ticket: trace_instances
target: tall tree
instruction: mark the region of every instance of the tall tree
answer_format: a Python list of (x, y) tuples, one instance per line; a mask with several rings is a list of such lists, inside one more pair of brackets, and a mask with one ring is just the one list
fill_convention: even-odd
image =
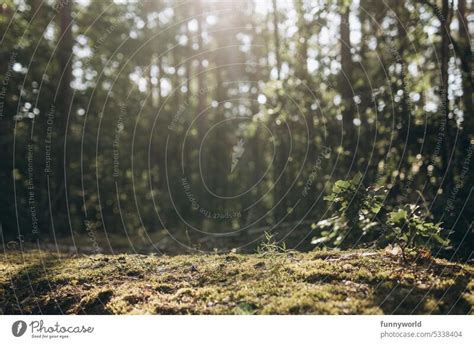
[[(276, 153), (275, 160), (275, 166), (273, 169), (273, 186), (274, 188), (273, 201), (275, 209), (274, 213), (274, 221), (279, 222), (287, 215), (287, 199), (286, 195), (288, 190), (288, 185), (287, 180), (289, 171), (288, 164), (288, 147), (287, 143), (288, 137), (285, 123), (286, 97), (282, 96), (282, 92), (278, 89), (276, 92), (276, 100), (279, 111), (275, 111), (272, 117), (272, 129), (274, 136)], [(279, 28), (279, 13), (277, 1), (272, 0), (273, 10), (273, 28), (274, 44), (276, 63), (278, 87), (285, 87), (285, 80), (282, 80), (281, 70), (282, 66), (280, 47), (281, 46)]]
[(452, 145), (453, 144), (452, 133), (454, 126), (450, 117), (449, 90), (449, 67), (451, 36), (450, 26), (452, 17), (452, 12), (450, 7), (449, 0), (442, 0), (441, 17), (441, 35), (442, 39), (441, 44), (441, 86), (440, 91), (442, 113), (444, 117), (443, 121), (445, 122), (445, 134), (443, 154), (443, 159), (445, 179), (444, 187), (449, 188), (452, 183), (453, 176), (451, 162), (452, 153), (454, 153)]
[(459, 49), (458, 54), (461, 61), (463, 96), (464, 125), (466, 132), (470, 132), (471, 139), (474, 127), (474, 110), (472, 94), (473, 90), (472, 67), (472, 60), (473, 56), (468, 26), (467, 14), (469, 10), (467, 6), (466, 0), (458, 0), (459, 45)]
[(340, 21), (340, 28), (339, 26), (340, 41), (341, 73), (340, 71), (338, 86), (342, 98), (343, 110), (342, 114), (343, 120), (343, 125), (344, 143), (347, 148), (352, 149), (354, 141), (354, 118), (353, 95), (352, 87), (355, 84), (352, 76), (354, 67), (351, 51), (352, 47), (350, 39), (350, 3), (346, 1), (339, 1)]
[[(311, 93), (315, 87), (308, 69), (308, 43), (311, 37), (310, 26), (305, 17), (304, 0), (295, 0), (295, 7), (297, 14), (297, 21), (298, 33), (297, 46), (296, 75), (298, 79), (302, 81), (300, 97), (302, 98), (302, 105), (301, 107), (308, 130), (308, 159), (306, 164), (307, 168), (306, 169), (309, 176), (316, 160), (316, 155), (314, 118), (313, 117), (314, 111), (311, 110), (311, 104), (314, 100)], [(307, 211), (314, 201), (311, 197), (306, 197), (306, 206), (302, 208), (303, 214)], [(294, 216), (300, 216), (295, 211)]]
[(198, 64), (196, 73), (197, 75), (197, 107), (196, 116), (201, 115), (197, 122), (198, 136), (200, 142), (203, 138), (205, 133), (206, 127), (206, 115), (200, 113), (205, 109), (206, 103), (206, 76), (204, 66), (203, 66), (206, 54), (205, 53), (205, 49), (203, 37), (204, 13), (202, 0), (196, 0), (195, 4), (196, 8), (197, 33), (196, 34), (197, 40), (197, 44), (199, 49)]
[(273, 28), (274, 38), (275, 52), (277, 72), (277, 79), (280, 80), (281, 78), (281, 63), (280, 42), (278, 29), (279, 25), (279, 21), (278, 12), (277, 0), (272, 0), (273, 16)]
[(55, 122), (57, 138), (55, 143), (56, 147), (54, 176), (51, 179), (55, 187), (55, 194), (53, 202), (53, 210), (61, 226), (56, 226), (56, 228), (65, 230), (68, 224), (66, 220), (69, 212), (66, 196), (67, 188), (65, 177), (66, 176), (67, 156), (66, 151), (67, 121), (72, 105), (72, 91), (71, 87), (72, 75), (72, 60), (73, 46), (72, 23), (72, 12), (73, 2), (58, 0), (59, 16), (59, 23), (58, 56), (57, 54), (59, 68), (58, 73), (57, 95), (55, 100), (57, 107)]

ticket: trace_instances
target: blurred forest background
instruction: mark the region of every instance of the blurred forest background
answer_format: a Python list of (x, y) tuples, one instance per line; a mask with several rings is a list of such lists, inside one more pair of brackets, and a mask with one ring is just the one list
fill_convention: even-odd
[(3, 0), (0, 5), (0, 191), (0, 221), (4, 247), (15, 247), (20, 244), (84, 246), (95, 252), (109, 252), (118, 249), (181, 252), (190, 249), (254, 249), (267, 231), (291, 248), (309, 249), (319, 221), (327, 216), (332, 204), (323, 200), (337, 180), (362, 175), (361, 184), (388, 187), (384, 205), (415, 203), (426, 209), (432, 221), (442, 222), (452, 243), (451, 255), (471, 256), (473, 248), (473, 197), (472, 148), (474, 144), (473, 86), (471, 37), (474, 27), (473, 4), (468, 0), (325, 0), (243, 0), (239, 1), (175, 0)]

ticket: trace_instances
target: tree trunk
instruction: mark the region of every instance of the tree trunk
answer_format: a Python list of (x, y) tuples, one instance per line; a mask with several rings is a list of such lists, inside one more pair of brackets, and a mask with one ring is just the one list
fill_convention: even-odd
[[(311, 109), (311, 104), (313, 100), (313, 97), (310, 93), (314, 88), (310, 74), (308, 70), (308, 66), (307, 62), (308, 56), (308, 42), (311, 36), (309, 30), (310, 28), (304, 17), (305, 11), (303, 4), (303, 0), (295, 0), (295, 7), (298, 17), (297, 23), (300, 39), (298, 40), (296, 66), (296, 76), (302, 81), (303, 85), (301, 86), (302, 108), (306, 124), (308, 127), (308, 153), (306, 162), (305, 164), (308, 177), (317, 159), (315, 143), (315, 134), (313, 114), (314, 113)], [(302, 213), (300, 214), (294, 212), (295, 219), (303, 216), (309, 209), (314, 201), (314, 197), (309, 196), (306, 199), (305, 205), (302, 208)]]
[[(197, 30), (197, 41), (199, 48), (199, 57), (198, 59), (199, 63), (197, 69), (197, 81), (198, 87), (197, 93), (198, 100), (196, 117), (204, 110), (206, 101), (206, 93), (205, 89), (206, 85), (205, 75), (203, 66), (203, 62), (205, 58), (204, 53), (204, 45), (202, 36), (203, 24), (203, 19), (202, 15), (203, 11), (201, 0), (197, 0), (196, 3), (197, 12), (196, 10)], [(198, 134), (199, 141), (201, 141), (205, 133), (206, 127), (206, 116), (201, 113), (201, 117), (197, 120)]]
[(468, 25), (467, 14), (468, 10), (466, 0), (458, 0), (458, 10), (459, 32), (460, 58), (462, 62), (461, 65), (463, 80), (462, 78), (463, 94), (462, 98), (464, 117), (464, 131), (471, 134), (467, 139), (471, 139), (474, 132), (474, 109), (472, 95), (473, 90), (472, 69), (472, 60), (473, 56), (470, 41), (470, 37), (468, 29)]
[(72, 97), (72, 90), (70, 86), (72, 79), (72, 51), (73, 47), (72, 24), (72, 1), (61, 1), (60, 8), (60, 34), (58, 44), (58, 49), (59, 79), (56, 102), (58, 111), (55, 121), (57, 135), (55, 144), (56, 150), (54, 175), (50, 177), (51, 184), (54, 185), (53, 213), (59, 222), (55, 223), (55, 229), (65, 231), (67, 226), (68, 208), (66, 196), (66, 190), (67, 186), (65, 180), (67, 160), (65, 148), (66, 143), (67, 123), (67, 119), (71, 105)]
[[(342, 97), (343, 111), (342, 115), (343, 119), (343, 134), (345, 137), (343, 140), (346, 148), (350, 150), (354, 148), (354, 131), (353, 122), (354, 118), (353, 95), (352, 86), (353, 88), (353, 83), (352, 72), (354, 68), (351, 55), (350, 28), (350, 24), (349, 20), (350, 14), (350, 6), (341, 1), (340, 6), (340, 17), (341, 21), (340, 25), (341, 63), (341, 72), (339, 76), (339, 85), (338, 87)], [(353, 158), (351, 154), (349, 161)], [(349, 165), (346, 166), (348, 169)]]
[[(272, 126), (275, 134), (276, 144), (275, 142), (276, 150), (275, 167), (273, 170), (274, 198), (274, 204), (275, 208), (274, 217), (274, 221), (277, 222), (286, 215), (287, 207), (287, 200), (285, 196), (287, 185), (285, 166), (287, 161), (285, 135), (284, 124), (276, 125), (276, 122), (281, 114), (277, 112), (274, 114)], [(277, 66), (277, 79), (281, 81), (281, 68), (280, 43), (278, 25), (278, 10), (276, 0), (273, 0), (273, 19), (274, 41), (275, 51)], [(278, 92), (277, 97), (278, 103), (282, 110), (284, 107), (284, 101)]]
[(449, 189), (452, 184), (453, 174), (451, 160), (453, 150), (452, 143), (452, 121), (449, 117), (450, 110), (448, 94), (449, 86), (449, 78), (448, 74), (450, 53), (449, 51), (450, 39), (450, 31), (451, 15), (450, 11), (449, 0), (442, 0), (441, 19), (441, 34), (442, 38), (441, 47), (441, 85), (440, 92), (442, 113), (444, 118), (442, 119), (445, 123), (445, 134), (443, 155), (444, 173), (444, 188)]
[(276, 0), (272, 0), (273, 10), (273, 22), (275, 50), (276, 59), (277, 67), (277, 79), (280, 80), (281, 78), (281, 64), (280, 49), (280, 45), (278, 29), (278, 15), (277, 2)]

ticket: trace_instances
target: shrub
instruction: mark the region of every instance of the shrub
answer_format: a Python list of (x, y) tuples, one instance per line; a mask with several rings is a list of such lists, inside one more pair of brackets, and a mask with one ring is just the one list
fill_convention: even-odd
[(361, 240), (368, 241), (375, 239), (375, 232), (381, 229), (380, 224), (377, 218), (383, 207), (383, 203), (386, 193), (386, 189), (373, 187), (365, 188), (361, 182), (362, 177), (359, 173), (351, 180), (340, 180), (335, 183), (332, 189), (332, 193), (324, 198), (325, 200), (333, 203), (334, 211), (332, 217), (318, 222), (314, 228), (321, 230), (321, 236), (313, 239), (312, 244), (321, 244), (323, 243), (334, 246), (345, 247), (352, 246)]
[(411, 204), (406, 205), (395, 209), (388, 213), (387, 226), (387, 230), (384, 236), (379, 239), (382, 242), (396, 242), (402, 249), (409, 248), (425, 248), (432, 249), (438, 246), (446, 247), (450, 242), (442, 236), (443, 229), (440, 223), (435, 223), (425, 220), (430, 216), (427, 212), (422, 211), (421, 207)]
[(362, 182), (362, 177), (359, 173), (351, 180), (340, 180), (335, 183), (332, 189), (332, 193), (323, 199), (333, 203), (333, 212), (332, 216), (317, 223), (313, 228), (320, 231), (320, 235), (312, 239), (312, 243), (318, 245), (326, 245), (344, 248), (366, 244), (372, 244), (379, 247), (383, 247), (394, 243), (400, 245), (403, 255), (406, 248), (427, 248), (431, 249), (437, 246), (448, 246), (448, 240), (443, 237), (441, 223), (435, 223), (428, 221), (431, 216), (427, 210), (423, 211), (421, 207), (412, 204), (390, 207), (385, 205), (388, 192), (386, 187), (365, 187)]

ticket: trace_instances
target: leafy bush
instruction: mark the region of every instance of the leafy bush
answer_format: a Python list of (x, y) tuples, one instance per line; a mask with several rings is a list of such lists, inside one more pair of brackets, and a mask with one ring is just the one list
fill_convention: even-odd
[(381, 247), (396, 243), (402, 248), (402, 252), (407, 248), (432, 248), (436, 246), (448, 246), (448, 240), (443, 237), (441, 223), (434, 223), (427, 220), (430, 216), (428, 210), (424, 211), (417, 205), (409, 204), (402, 206), (389, 207), (385, 205), (388, 192), (386, 187), (363, 187), (362, 177), (359, 173), (351, 180), (340, 180), (335, 183), (332, 189), (332, 193), (323, 199), (333, 203), (334, 210), (332, 216), (315, 224), (312, 228), (320, 231), (320, 236), (313, 238), (312, 243), (318, 245), (322, 244), (344, 248), (366, 244), (371, 244)]
[(335, 209), (333, 216), (317, 223), (314, 227), (316, 229), (321, 229), (321, 236), (313, 239), (312, 244), (318, 244), (324, 243), (334, 246), (347, 247), (355, 244), (363, 238), (365, 242), (375, 238), (373, 233), (381, 226), (376, 216), (381, 212), (386, 192), (385, 188), (364, 187), (361, 182), (361, 175), (357, 174), (351, 181), (340, 180), (335, 183), (332, 189), (332, 193), (323, 199), (332, 202)]
[(387, 231), (382, 241), (395, 242), (403, 249), (407, 247), (416, 247), (433, 248), (437, 246), (447, 246), (450, 242), (442, 236), (442, 228), (441, 223), (434, 223), (426, 220), (427, 214), (422, 211), (420, 207), (412, 204), (408, 204), (397, 208), (388, 213), (387, 226)]

